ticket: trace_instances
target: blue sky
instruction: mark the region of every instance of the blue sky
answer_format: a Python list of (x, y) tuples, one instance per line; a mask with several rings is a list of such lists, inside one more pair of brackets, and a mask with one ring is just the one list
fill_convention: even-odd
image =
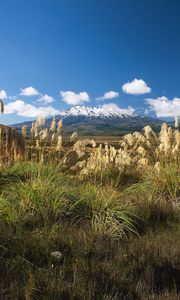
[(137, 113), (153, 115), (160, 117), (173, 117), (180, 114), (180, 0), (57, 0), (0, 0), (0, 95), (5, 104), (5, 114), (1, 117), (1, 123), (8, 124), (33, 119), (42, 114), (46, 116), (51, 115), (77, 104), (94, 106), (114, 103), (122, 108), (134, 107)]

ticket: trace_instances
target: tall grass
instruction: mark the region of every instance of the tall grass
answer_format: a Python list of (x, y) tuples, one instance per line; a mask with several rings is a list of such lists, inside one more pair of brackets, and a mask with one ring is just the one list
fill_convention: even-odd
[[(178, 299), (178, 294), (180, 290), (179, 247), (179, 225), (180, 209), (179, 205), (180, 187), (179, 140), (179, 131), (173, 131), (163, 124), (161, 134), (157, 135), (147, 126), (143, 133), (136, 133), (124, 137), (117, 149), (107, 144), (96, 147), (96, 143), (92, 140), (77, 141), (77, 133), (70, 138), (70, 148), (65, 144), (62, 138), (62, 121), (57, 125), (54, 117), (50, 129), (46, 129), (42, 118), (32, 125), (31, 137), (25, 127), (22, 132), (26, 141), (27, 148), (25, 159), (3, 170), (0, 177), (0, 298), (5, 299), (121, 299), (130, 300), (141, 299)], [(63, 256), (60, 261), (54, 259), (51, 254), (56, 250)]]
[(0, 169), (4, 168), (12, 164), (16, 161), (22, 160), (24, 156), (25, 150), (25, 142), (21, 134), (20, 134), (13, 128), (7, 126), (1, 125), (0, 126)]
[(179, 222), (180, 214), (179, 195), (180, 197), (180, 187), (179, 183), (180, 177), (179, 167), (174, 161), (171, 165), (167, 163), (162, 165), (159, 172), (154, 172), (154, 168), (149, 168), (144, 173), (140, 182), (133, 185), (126, 189), (122, 193), (123, 197), (129, 198), (131, 202), (135, 204), (137, 211), (137, 213), (143, 221), (142, 223), (143, 231), (145, 227), (159, 226), (163, 223), (167, 225), (167, 226), (174, 222)]
[(11, 177), (14, 171), (17, 177), (13, 182), (8, 184), (1, 195), (0, 206), (1, 217), (10, 227), (27, 226), (50, 226), (65, 219), (70, 221), (75, 224), (81, 222), (87, 222), (92, 227), (94, 231), (100, 234), (107, 234), (112, 236), (122, 236), (129, 232), (136, 232), (135, 225), (135, 215), (133, 206), (120, 200), (117, 193), (108, 187), (100, 188), (90, 184), (82, 184), (80, 188), (77, 188), (76, 182), (65, 175), (55, 165), (45, 166), (41, 164), (36, 164), (36, 169), (34, 164), (30, 163), (29, 167), (26, 163), (26, 169), (24, 169), (25, 164), (20, 165), (19, 172), (15, 166), (8, 171)]

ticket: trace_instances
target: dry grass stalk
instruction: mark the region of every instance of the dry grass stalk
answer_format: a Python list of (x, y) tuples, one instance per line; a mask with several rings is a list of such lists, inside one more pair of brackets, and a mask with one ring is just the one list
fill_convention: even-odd
[(56, 132), (56, 120), (54, 115), (50, 126), (50, 131), (54, 133)]
[(57, 140), (56, 151), (60, 151), (62, 148), (62, 137), (60, 134), (57, 138)]
[(27, 126), (25, 125), (23, 126), (22, 127), (22, 135), (25, 139), (27, 136)]
[(31, 129), (30, 131), (32, 136), (34, 136), (35, 130), (35, 122), (32, 122)]
[(62, 119), (60, 120), (59, 120), (57, 128), (57, 133), (60, 134), (61, 134), (63, 127), (63, 123)]
[(178, 129), (179, 127), (179, 119), (177, 115), (175, 118), (175, 128)]
[(39, 132), (39, 137), (41, 141), (46, 140), (48, 139), (48, 135), (49, 131), (48, 133), (48, 128), (47, 128), (43, 129), (43, 130)]
[(17, 132), (14, 128), (2, 125), (0, 125), (0, 161), (1, 167), (3, 167), (11, 164), (15, 161), (23, 159), (25, 151), (25, 142), (23, 136)]
[(77, 138), (78, 135), (76, 131), (75, 132), (74, 131), (70, 137), (70, 142), (74, 142)]

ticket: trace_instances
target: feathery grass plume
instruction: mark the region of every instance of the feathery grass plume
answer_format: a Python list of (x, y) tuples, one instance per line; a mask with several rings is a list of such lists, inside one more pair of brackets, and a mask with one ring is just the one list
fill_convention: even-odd
[(41, 117), (38, 117), (36, 121), (38, 126), (41, 128), (45, 125), (45, 118), (43, 116), (39, 116)]
[(117, 168), (121, 168), (125, 166), (129, 166), (130, 165), (132, 161), (132, 157), (130, 155), (127, 151), (120, 148), (117, 153), (116, 157), (115, 158), (115, 165)]
[(4, 112), (4, 104), (2, 99), (0, 99), (0, 111), (2, 115)]
[(134, 132), (133, 134), (134, 138), (135, 136), (136, 142), (138, 145), (142, 144), (146, 142), (146, 138), (143, 136), (144, 135), (139, 132)]
[(55, 133), (56, 129), (56, 120), (55, 116), (53, 116), (52, 121), (50, 127), (50, 131), (53, 133)]
[(46, 140), (48, 137), (48, 128), (44, 128), (46, 129), (41, 130), (39, 133), (40, 140)]
[[(126, 144), (123, 143), (122, 146), (125, 145), (128, 145), (128, 147), (132, 147), (134, 145), (135, 141), (135, 137), (131, 134), (126, 134), (123, 138), (123, 142), (125, 142)], [(121, 146), (121, 141), (120, 144)]]
[(174, 143), (172, 151), (172, 155), (175, 156), (177, 156), (179, 152), (180, 148), (180, 134), (179, 130), (175, 130), (174, 133)]
[(143, 146), (146, 142), (146, 138), (142, 134), (138, 132), (134, 132), (133, 134), (128, 134), (123, 137), (119, 144), (122, 149), (126, 151), (126, 150), (131, 152), (131, 154), (135, 155), (135, 152), (139, 146)]
[[(111, 162), (112, 158), (110, 154), (112, 150), (110, 152), (110, 147), (109, 149), (107, 142), (105, 145), (105, 149), (104, 147), (103, 149), (101, 143), (98, 148), (96, 148), (90, 153), (90, 157), (87, 160), (86, 166), (84, 163), (82, 164), (83, 168), (80, 172), (80, 178), (82, 178), (85, 176), (87, 176), (98, 172), (99, 173), (103, 172), (108, 167)], [(114, 161), (114, 158), (113, 159)], [(80, 168), (80, 165), (79, 166)]]
[(137, 153), (142, 157), (146, 157), (147, 153), (147, 151), (143, 148), (145, 147), (139, 146), (137, 149)]
[(22, 127), (22, 135), (25, 139), (27, 136), (27, 126), (25, 125), (23, 126)]
[(117, 151), (116, 150), (113, 146), (110, 146), (110, 154), (109, 152), (110, 156), (110, 162), (113, 162), (116, 156)]
[(179, 130), (175, 130), (174, 133), (174, 147), (172, 151), (172, 153), (175, 152), (176, 153), (177, 151), (177, 154), (180, 153), (180, 131)]
[[(103, 176), (103, 173), (111, 167), (118, 170), (118, 174), (120, 170), (120, 174), (124, 168), (130, 165), (133, 161), (132, 156), (131, 158), (130, 153), (126, 152), (128, 151), (123, 149), (116, 150), (113, 146), (109, 146), (106, 142), (103, 148), (101, 143), (97, 148), (90, 152), (90, 156), (86, 159), (86, 165), (85, 162), (82, 164), (82, 168), (80, 172), (79, 171), (79, 175), (81, 179), (84, 177), (95, 174)], [(76, 166), (81, 167), (81, 163)]]
[(70, 137), (70, 142), (74, 142), (77, 138), (78, 135), (76, 131), (72, 133)]
[(155, 133), (152, 128), (148, 125), (143, 128), (143, 129), (146, 140), (146, 145), (151, 148), (152, 147), (156, 147), (158, 138), (157, 137)]
[(34, 135), (35, 131), (35, 122), (32, 122), (31, 126), (31, 130), (30, 130), (32, 135)]
[(165, 122), (164, 124), (162, 124), (161, 130), (159, 136), (160, 143), (159, 147), (159, 151), (165, 153), (163, 154), (167, 155), (171, 152), (170, 151), (172, 148), (173, 137), (172, 130)]
[(37, 120), (36, 119), (34, 126), (34, 137), (36, 137), (37, 139), (39, 132), (39, 124)]
[(92, 146), (90, 147), (95, 148), (96, 146), (96, 144), (94, 140), (92, 139), (83, 139), (85, 140), (80, 140), (76, 142), (73, 146), (73, 152), (74, 150), (77, 154), (79, 158), (83, 156), (85, 154), (86, 150), (87, 145), (88, 146)]
[(60, 151), (62, 148), (62, 136), (60, 135), (58, 135), (57, 140), (56, 151)]
[(180, 145), (180, 131), (179, 130), (175, 130), (174, 133), (175, 144), (179, 147)]
[(63, 122), (61, 118), (58, 123), (57, 130), (57, 132), (59, 135), (62, 131), (63, 127)]
[(178, 129), (179, 129), (179, 119), (177, 115), (175, 118), (175, 128)]

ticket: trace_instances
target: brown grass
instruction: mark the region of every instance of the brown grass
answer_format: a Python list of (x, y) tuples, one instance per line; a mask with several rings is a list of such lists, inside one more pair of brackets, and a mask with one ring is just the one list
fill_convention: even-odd
[(11, 127), (3, 125), (0, 125), (0, 164), (1, 168), (3, 168), (9, 165), (10, 165), (16, 161), (23, 159), (25, 151), (25, 143), (24, 139), (21, 134), (18, 133), (17, 130)]

